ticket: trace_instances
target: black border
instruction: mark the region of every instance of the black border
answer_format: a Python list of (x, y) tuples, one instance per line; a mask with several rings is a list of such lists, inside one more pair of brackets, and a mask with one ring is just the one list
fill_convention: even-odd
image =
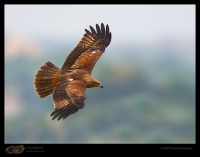
[[(54, 153), (57, 154), (70, 154), (74, 152), (77, 153), (81, 152), (84, 154), (88, 154), (93, 153), (97, 155), (102, 154), (114, 153), (113, 155), (117, 153), (115, 152), (124, 153), (131, 153), (137, 155), (133, 152), (147, 153), (148, 152), (154, 151), (153, 152), (157, 151), (164, 152), (189, 152), (197, 150), (196, 145), (196, 144), (5, 144), (4, 147), (4, 154), (6, 154), (6, 153), (5, 150), (7, 147), (12, 146), (24, 145), (24, 151), (19, 155), (26, 155), (31, 154), (35, 155), (50, 154)], [(83, 145), (87, 145), (85, 147), (89, 146), (89, 149), (85, 149), (81, 147), (83, 147)], [(103, 148), (99, 147), (101, 145)], [(119, 147), (119, 149), (116, 148)], [(9, 154), (7, 154), (7, 155), (11, 155)], [(124, 150), (123, 148), (124, 145)]]

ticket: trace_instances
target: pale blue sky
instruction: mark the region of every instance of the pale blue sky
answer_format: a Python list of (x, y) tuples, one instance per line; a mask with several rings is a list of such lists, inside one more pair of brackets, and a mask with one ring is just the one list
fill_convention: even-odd
[(195, 35), (195, 5), (5, 5), (5, 34), (15, 34), (29, 36), (34, 36), (60, 38), (78, 38), (82, 37), (85, 28), (89, 28), (89, 24), (94, 27), (96, 23), (100, 24), (102, 22), (109, 25), (113, 35), (113, 41), (115, 38), (116, 41), (124, 39), (125, 40), (149, 40), (160, 37), (167, 36), (171, 34), (176, 35), (188, 34)]

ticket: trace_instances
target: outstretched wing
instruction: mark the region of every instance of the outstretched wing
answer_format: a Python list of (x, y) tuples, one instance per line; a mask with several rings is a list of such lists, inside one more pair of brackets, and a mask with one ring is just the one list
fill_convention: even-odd
[(105, 50), (106, 47), (110, 44), (111, 40), (111, 32), (109, 31), (109, 27), (107, 24), (105, 29), (105, 27), (103, 23), (101, 23), (101, 29), (97, 23), (96, 26), (96, 31), (91, 25), (90, 28), (91, 32), (86, 29), (85, 28), (86, 33), (84, 35), (81, 40), (71, 53), (69, 54), (64, 63), (61, 69), (61, 73), (65, 73), (67, 70), (72, 69), (84, 69), (88, 71), (91, 75), (93, 68), (98, 60)]
[(52, 98), (54, 105), (54, 110), (51, 114), (51, 116), (53, 116), (52, 120), (54, 120), (56, 117), (58, 121), (59, 120), (62, 118), (64, 119), (68, 117), (69, 115), (74, 113), (83, 108), (85, 104), (84, 103), (85, 98), (86, 100), (85, 93), (86, 87), (86, 83), (80, 80), (73, 80), (75, 81), (70, 81), (70, 83), (64, 84), (60, 84), (57, 86), (55, 88), (53, 92)]

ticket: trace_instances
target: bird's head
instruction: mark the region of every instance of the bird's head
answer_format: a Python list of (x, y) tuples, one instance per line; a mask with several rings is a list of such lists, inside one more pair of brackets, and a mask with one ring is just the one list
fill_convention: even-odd
[(103, 88), (103, 86), (100, 81), (96, 80), (92, 83), (92, 86), (90, 87), (99, 87)]
[(98, 81), (98, 86), (96, 87), (100, 87), (103, 88), (103, 85), (99, 82)]
[(87, 82), (88, 84), (87, 88), (99, 87), (103, 88), (103, 86), (100, 81), (99, 81), (96, 79), (91, 77), (91, 79)]

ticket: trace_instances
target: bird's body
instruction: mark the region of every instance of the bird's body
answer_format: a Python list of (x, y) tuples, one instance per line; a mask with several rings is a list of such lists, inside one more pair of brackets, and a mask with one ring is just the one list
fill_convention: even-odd
[(40, 98), (45, 97), (52, 93), (52, 98), (54, 105), (54, 111), (51, 113), (52, 119), (58, 118), (58, 120), (67, 118), (69, 115), (74, 113), (83, 108), (85, 104), (84, 101), (86, 98), (85, 92), (86, 88), (99, 87), (103, 88), (102, 84), (96, 79), (91, 76), (92, 71), (96, 63), (103, 53), (106, 47), (110, 44), (111, 38), (111, 33), (107, 24), (106, 29), (105, 28), (103, 22), (100, 29), (99, 25), (96, 25), (96, 31), (90, 25), (91, 32), (85, 29), (86, 33), (78, 44), (74, 49), (68, 56), (65, 61), (61, 69), (57, 67), (49, 61), (45, 62), (43, 66), (36, 72), (34, 80), (34, 84), (36, 92)]

